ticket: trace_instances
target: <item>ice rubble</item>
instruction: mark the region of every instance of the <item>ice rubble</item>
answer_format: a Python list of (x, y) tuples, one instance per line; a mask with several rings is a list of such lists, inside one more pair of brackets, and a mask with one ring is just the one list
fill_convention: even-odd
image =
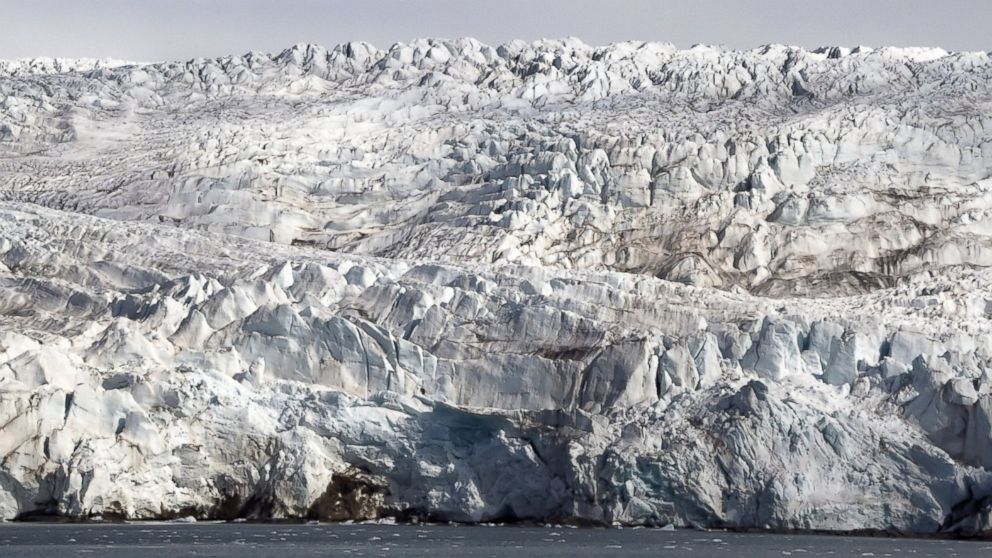
[(522, 520), (920, 532), (992, 530), (992, 269), (992, 158), (989, 56), (928, 49), (802, 49), (777, 45), (742, 52), (641, 43), (591, 47), (573, 39), (501, 45), (426, 39), (381, 50), (364, 43), (155, 65), (27, 60), (0, 67), (0, 518), (36, 513), (138, 517), (414, 517), (464, 521)]

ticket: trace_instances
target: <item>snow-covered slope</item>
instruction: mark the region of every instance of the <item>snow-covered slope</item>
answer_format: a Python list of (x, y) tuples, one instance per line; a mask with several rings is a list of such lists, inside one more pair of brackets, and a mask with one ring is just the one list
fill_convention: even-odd
[(992, 530), (992, 345), (992, 117), (992, 61), (986, 53), (949, 53), (936, 49), (802, 49), (774, 45), (744, 52), (633, 43), (594, 48), (573, 40), (487, 46), (472, 40), (423, 40), (382, 51), (360, 42), (329, 49), (301, 44), (282, 53), (156, 64), (28, 61), (0, 65), (0, 517), (45, 513), (166, 518), (173, 515), (364, 518), (387, 515), (473, 521), (517, 519), (811, 529)]

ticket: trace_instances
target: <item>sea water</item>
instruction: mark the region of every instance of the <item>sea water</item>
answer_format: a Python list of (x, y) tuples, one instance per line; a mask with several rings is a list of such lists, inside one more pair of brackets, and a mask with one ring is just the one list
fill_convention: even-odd
[(125, 557), (187, 556), (248, 558), (274, 556), (292, 558), (299, 556), (356, 557), (536, 557), (600, 558), (614, 556), (689, 557), (696, 558), (729, 557), (837, 557), (992, 558), (992, 542), (974, 541), (807, 535), (747, 534), (713, 531), (642, 529), (607, 529), (555, 527), (506, 527), (427, 525), (296, 524), (217, 523), (27, 524), (0, 524), (0, 558), (60, 556)]

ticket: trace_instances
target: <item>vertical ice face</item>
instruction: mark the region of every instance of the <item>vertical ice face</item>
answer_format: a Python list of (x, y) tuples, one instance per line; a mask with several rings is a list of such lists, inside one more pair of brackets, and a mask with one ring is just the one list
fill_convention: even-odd
[(365, 518), (388, 515), (472, 521), (521, 519), (817, 529), (989, 530), (992, 302), (991, 62), (985, 53), (949, 53), (936, 49), (801, 49), (776, 45), (741, 52), (634, 42), (595, 48), (574, 40), (502, 44), (427, 39), (380, 50), (365, 43), (159, 64), (50, 60), (0, 62), (0, 453), (0, 517), (32, 513), (166, 517), (192, 509), (205, 516)]

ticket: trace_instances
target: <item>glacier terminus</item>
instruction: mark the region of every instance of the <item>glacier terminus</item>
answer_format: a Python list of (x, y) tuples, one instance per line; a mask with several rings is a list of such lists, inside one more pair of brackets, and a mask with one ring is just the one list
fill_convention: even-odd
[(0, 519), (44, 517), (145, 519), (202, 518), (520, 522), (978, 535), (992, 533), (992, 65), (989, 53), (907, 48), (765, 46), (748, 50), (633, 42), (594, 47), (572, 39), (486, 45), (473, 39), (422, 39), (383, 50), (359, 41), (327, 48), (304, 43), (281, 52), (161, 63), (45, 58), (0, 61)]

